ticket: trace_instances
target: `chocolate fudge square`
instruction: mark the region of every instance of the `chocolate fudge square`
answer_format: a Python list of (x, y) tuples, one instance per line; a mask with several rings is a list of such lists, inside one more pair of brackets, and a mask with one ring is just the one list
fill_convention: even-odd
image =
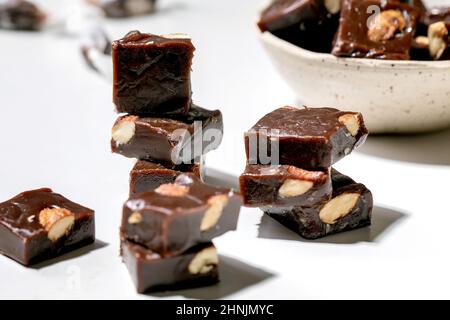
[[(345, 156), (364, 142), (368, 134), (362, 115), (356, 112), (342, 111), (331, 108), (298, 108), (286, 106), (275, 110), (261, 118), (245, 135), (245, 143), (248, 162), (252, 164), (292, 165), (305, 170), (325, 170)], [(276, 161), (279, 163), (267, 163), (267, 161)]]
[(221, 188), (205, 184), (192, 174), (183, 174), (177, 177), (173, 184), (163, 184), (153, 191), (141, 193), (132, 196), (124, 203), (123, 210), (121, 232), (122, 237), (142, 245), (165, 257), (177, 255), (200, 243), (209, 242), (213, 239), (225, 233), (236, 229), (241, 203), (241, 196), (229, 189)]
[(350, 178), (332, 169), (331, 174), (333, 191), (332, 198), (328, 201), (312, 206), (308, 203), (300, 203), (296, 206), (292, 206), (283, 208), (270, 206), (262, 208), (265, 213), (301, 236), (307, 239), (315, 239), (336, 233), (355, 229), (371, 225), (371, 215), (373, 207), (373, 200), (371, 192), (362, 184), (357, 183)]
[(123, 38), (112, 43), (114, 76), (113, 83), (113, 99), (118, 112), (138, 115), (186, 113), (191, 105), (191, 84), (190, 77), (194, 48), (190, 38), (184, 34), (173, 34), (165, 36), (160, 36), (132, 31)]
[(331, 179), (329, 170), (319, 171), (308, 171), (293, 166), (285, 165), (278, 165), (274, 166), (268, 165), (252, 165), (248, 164), (244, 172), (240, 177), (240, 188), (245, 206), (258, 207), (270, 205), (273, 206), (284, 206), (295, 205), (299, 203), (312, 205), (323, 202), (330, 199), (332, 192)]
[(195, 106), (186, 114), (164, 118), (160, 117), (141, 117), (133, 115), (127, 115), (119, 117), (112, 129), (111, 150), (126, 157), (157, 162), (167, 165), (192, 164), (192, 160), (197, 161), (203, 155), (219, 146), (222, 139), (223, 131), (222, 113), (218, 110), (211, 111)]
[(95, 242), (95, 230), (94, 211), (73, 202), (47, 188), (24, 192), (11, 199), (0, 204), (0, 252), (24, 265), (28, 265), (48, 259), (74, 249)]
[[(331, 54), (341, 57), (372, 58), (376, 59), (399, 60), (408, 60), (410, 57), (409, 52), (411, 48), (414, 35), (417, 28), (420, 16), (420, 10), (410, 5), (391, 0), (384, 1), (380, 0), (343, 0), (341, 9), (340, 24), (335, 39)], [(375, 13), (371, 8), (381, 8), (380, 13)]]
[(138, 293), (161, 291), (169, 289), (177, 289), (203, 286), (213, 284), (219, 281), (218, 268), (219, 260), (216, 249), (212, 243), (202, 244), (192, 248), (180, 255), (164, 258), (157, 253), (141, 245), (122, 239), (121, 244), (121, 254), (123, 261), (127, 267)]
[(192, 173), (202, 180), (203, 179), (204, 161), (203, 157), (201, 157), (200, 161), (192, 164), (170, 165), (165, 166), (154, 162), (138, 160), (130, 173), (130, 195), (134, 195), (134, 194), (148, 191), (152, 191), (160, 186), (160, 185), (174, 182), (177, 176), (183, 173)]
[(275, 0), (262, 12), (258, 22), (258, 26), (262, 32), (267, 31), (275, 31), (297, 25), (298, 27), (301, 22), (312, 20), (321, 20), (330, 14), (335, 14), (339, 12), (340, 6), (340, 0), (329, 0), (325, 1), (321, 0)]

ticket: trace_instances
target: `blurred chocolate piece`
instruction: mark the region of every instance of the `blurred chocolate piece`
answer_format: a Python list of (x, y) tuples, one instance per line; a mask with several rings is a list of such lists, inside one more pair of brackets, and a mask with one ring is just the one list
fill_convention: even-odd
[(175, 115), (170, 118), (140, 117), (132, 115), (128, 115), (119, 117), (112, 129), (112, 136), (111, 145), (112, 151), (127, 157), (159, 162), (165, 165), (176, 165), (184, 163), (192, 163), (191, 160), (198, 160), (199, 157), (218, 147), (222, 138), (223, 130), (222, 113), (218, 110), (211, 111), (195, 106), (194, 105), (187, 114), (175, 116)]
[(245, 135), (245, 143), (248, 162), (252, 164), (292, 165), (305, 170), (326, 170), (333, 164), (347, 155), (364, 142), (368, 134), (362, 115), (358, 113), (346, 111), (341, 111), (331, 108), (296, 108), (287, 106), (275, 110), (261, 118)]
[(304, 49), (321, 53), (331, 53), (333, 40), (339, 25), (339, 14), (324, 17), (323, 19), (307, 20), (293, 26), (273, 31), (272, 32), (274, 35), (280, 38)]
[(447, 24), (441, 21), (441, 22), (432, 23), (428, 27), (427, 36), (418, 36), (414, 39), (411, 51), (411, 58), (417, 60), (450, 60), (450, 40), (449, 36), (450, 32), (450, 24)]
[(167, 166), (152, 162), (138, 160), (130, 173), (130, 196), (142, 192), (152, 191), (163, 184), (173, 183), (178, 176), (183, 173), (192, 173), (200, 179), (203, 180), (203, 171), (204, 169), (203, 156), (200, 161), (192, 164), (186, 164)]
[(47, 188), (24, 192), (9, 200), (0, 204), (0, 252), (24, 265), (30, 265), (56, 256), (94, 242), (95, 238), (95, 232), (94, 211), (73, 202)]
[(193, 54), (195, 49), (189, 37), (184, 34), (173, 34), (165, 36), (159, 36), (132, 31), (122, 39), (113, 42), (113, 66), (114, 70), (113, 91), (113, 99), (119, 113), (128, 113), (136, 115), (165, 114), (187, 113), (191, 105), (191, 84), (190, 77)]
[(141, 193), (132, 196), (124, 203), (121, 230), (121, 235), (125, 238), (144, 246), (164, 257), (177, 255), (200, 243), (210, 242), (213, 238), (236, 229), (241, 203), (241, 197), (230, 189), (220, 188), (205, 184), (192, 174), (183, 174), (178, 176), (173, 184), (163, 184), (153, 191)]
[(436, 8), (432, 8), (425, 13), (423, 19), (422, 18), (423, 22), (426, 26), (432, 25), (431, 24), (439, 22), (443, 22), (447, 24), (447, 27), (450, 23), (450, 7), (434, 7)]
[[(377, 59), (398, 60), (406, 60), (410, 58), (409, 54), (412, 44), (414, 35), (418, 25), (420, 14), (419, 9), (409, 5), (390, 0), (385, 1), (381, 0), (342, 0), (340, 23), (335, 39), (332, 51), (332, 54), (342, 57), (373, 58)], [(380, 13), (376, 13), (375, 8), (381, 9)]]
[(42, 11), (34, 4), (30, 2), (22, 0), (4, 0), (0, 2), (0, 28), (17, 30), (34, 31), (40, 30), (43, 26), (46, 20), (46, 14)]
[(321, 20), (328, 15), (338, 13), (340, 9), (340, 0), (274, 0), (261, 14), (258, 26), (262, 32), (267, 31), (274, 31), (290, 27), (295, 25), (299, 26), (301, 22), (309, 20)]
[(122, 258), (127, 267), (138, 292), (143, 293), (149, 291), (158, 291), (163, 290), (196, 287), (213, 284), (219, 281), (218, 270), (218, 266), (219, 260), (216, 249), (212, 243), (203, 244), (195, 247), (180, 255), (165, 258), (145, 247), (127, 240), (121, 240), (121, 252)]
[(93, 70), (100, 73), (109, 73), (105, 70), (109, 70), (111, 61), (112, 49), (112, 45), (110, 39), (104, 30), (99, 26), (95, 25), (88, 29), (88, 32), (82, 36), (81, 45), (81, 52), (84, 59), (87, 65)]
[(275, 206), (288, 206), (300, 203), (311, 206), (315, 204), (323, 202), (330, 199), (332, 194), (331, 179), (328, 170), (320, 171), (307, 171), (293, 166), (285, 165), (272, 166), (268, 165), (247, 165), (245, 171), (240, 177), (240, 187), (245, 206), (259, 207), (268, 205)]
[(155, 6), (156, 0), (86, 0), (90, 3), (98, 7), (104, 12), (107, 17), (114, 18), (123, 18), (141, 15), (151, 13), (155, 10)]
[(311, 206), (307, 203), (283, 208), (270, 206), (262, 208), (264, 212), (279, 222), (305, 238), (310, 239), (315, 239), (339, 232), (355, 229), (367, 226), (371, 224), (371, 214), (373, 206), (373, 200), (371, 192), (362, 184), (357, 183), (350, 178), (333, 169), (331, 173), (333, 192), (332, 199), (324, 202), (320, 204)]

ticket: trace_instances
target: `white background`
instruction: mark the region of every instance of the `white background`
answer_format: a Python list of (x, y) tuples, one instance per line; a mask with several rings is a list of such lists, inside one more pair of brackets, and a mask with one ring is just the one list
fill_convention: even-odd
[[(449, 248), (450, 204), (450, 130), (419, 136), (370, 137), (365, 146), (337, 164), (336, 168), (365, 184), (372, 190), (376, 202), (372, 227), (329, 237), (316, 241), (306, 241), (269, 218), (263, 217), (259, 209), (242, 209), (237, 232), (229, 233), (215, 241), (221, 256), (222, 283), (211, 287), (138, 296), (118, 253), (118, 231), (122, 204), (127, 199), (129, 171), (134, 161), (111, 153), (109, 148), (110, 130), (116, 116), (111, 100), (111, 84), (86, 68), (80, 56), (77, 39), (59, 36), (54, 30), (38, 34), (0, 31), (0, 88), (1, 121), (0, 130), (0, 198), (5, 200), (24, 190), (47, 186), (75, 201), (96, 210), (98, 242), (94, 245), (32, 268), (26, 268), (5, 257), (0, 257), (0, 298), (56, 299), (61, 298), (105, 299), (195, 298), (272, 299), (332, 298), (450, 298), (450, 253)], [(117, 21), (107, 21), (107, 30), (115, 39), (134, 29), (160, 34), (183, 32), (191, 34), (197, 49), (193, 67), (193, 89), (195, 102), (206, 108), (220, 107), (224, 115), (225, 137), (221, 148), (209, 154), (207, 161), (211, 182), (235, 184), (245, 162), (242, 134), (264, 114), (285, 104), (297, 104), (294, 95), (275, 72), (257, 40), (254, 19), (262, 1), (240, 0), (161, 0), (161, 10), (155, 15)]]

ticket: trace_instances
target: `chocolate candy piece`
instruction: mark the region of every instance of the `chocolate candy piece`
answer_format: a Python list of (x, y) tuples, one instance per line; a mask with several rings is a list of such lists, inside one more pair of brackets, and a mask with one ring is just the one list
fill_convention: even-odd
[(77, 204), (69, 200), (47, 188), (43, 188), (22, 193), (11, 199), (0, 204), (0, 252), (24, 265), (29, 265), (91, 243), (95, 241), (94, 211)]
[(215, 283), (219, 281), (218, 272), (218, 264), (219, 260), (216, 249), (212, 243), (203, 244), (193, 248), (181, 255), (163, 258), (157, 253), (138, 244), (125, 240), (121, 240), (121, 253), (123, 260), (127, 267), (138, 292), (143, 293), (149, 291), (156, 291), (170, 289), (175, 289), (189, 287), (196, 287)]
[(339, 14), (329, 15), (321, 19), (307, 20), (287, 28), (271, 31), (274, 35), (280, 38), (304, 49), (316, 52), (325, 53), (330, 53), (332, 49), (332, 43), (339, 24)]
[(109, 73), (112, 50), (111, 42), (109, 38), (104, 29), (97, 25), (89, 27), (86, 33), (82, 36), (81, 52), (86, 63), (91, 69), (97, 72), (105, 74), (105, 73)]
[(329, 170), (321, 171), (307, 171), (293, 166), (285, 165), (272, 166), (268, 165), (247, 165), (245, 171), (240, 177), (240, 188), (244, 201), (244, 205), (257, 207), (269, 205), (274, 206), (284, 206), (295, 205), (299, 203), (312, 205), (317, 203), (321, 203), (331, 198), (332, 190)]
[[(308, 170), (328, 169), (331, 165), (350, 153), (365, 141), (368, 132), (360, 113), (341, 111), (331, 108), (296, 108), (287, 106), (275, 110), (262, 118), (245, 135), (246, 154), (250, 164), (270, 164), (282, 164), (291, 165)], [(279, 159), (275, 159), (278, 154)], [(258, 148), (255, 147), (258, 142)]]
[(192, 174), (182, 174), (176, 179), (174, 184), (164, 184), (153, 191), (141, 193), (130, 197), (124, 205), (123, 210), (121, 233), (123, 237), (145, 246), (163, 257), (177, 255), (198, 244), (208, 242), (212, 239), (236, 228), (241, 202), (241, 197), (229, 189), (216, 187), (205, 184)]
[[(416, 7), (390, 0), (385, 1), (379, 0), (343, 0), (342, 5), (340, 23), (333, 47), (332, 54), (343, 57), (374, 58), (378, 59), (405, 60), (409, 59), (409, 51), (411, 47), (414, 35), (420, 16), (420, 12)], [(381, 8), (381, 12), (377, 14), (370, 8)]]
[(113, 42), (113, 66), (114, 70), (113, 91), (113, 99), (118, 111), (137, 115), (186, 113), (191, 105), (191, 91), (190, 76), (193, 53), (195, 49), (187, 35), (181, 34), (175, 34), (164, 36), (159, 36), (132, 31), (122, 39)]
[(152, 191), (160, 186), (160, 185), (174, 182), (177, 176), (183, 173), (192, 173), (202, 180), (203, 178), (203, 156), (200, 161), (192, 164), (182, 164), (177, 166), (173, 165), (167, 167), (157, 163), (146, 161), (137, 161), (130, 173), (130, 195), (148, 191)]
[(36, 5), (30, 2), (22, 0), (4, 0), (0, 2), (0, 28), (8, 29), (21, 30), (35, 31), (41, 29), (44, 24), (46, 17), (45, 13), (40, 10)]
[(327, 14), (335, 14), (339, 12), (340, 8), (340, 0), (274, 0), (262, 13), (258, 25), (261, 31), (275, 31), (297, 25), (306, 20), (320, 20), (327, 16)]
[(371, 224), (371, 214), (373, 206), (373, 200), (371, 192), (362, 184), (356, 183), (350, 178), (332, 169), (331, 175), (332, 179), (333, 193), (332, 199), (317, 205), (309, 206), (309, 204), (282, 208), (274, 207), (267, 207), (263, 208), (264, 212), (287, 227), (308, 239), (315, 239), (331, 234), (363, 227)]
[(112, 18), (122, 18), (140, 15), (151, 13), (154, 11), (155, 7), (156, 0), (89, 0), (87, 1), (97, 6), (102, 9), (106, 16)]
[(413, 44), (411, 52), (411, 56), (419, 60), (446, 60), (450, 59), (450, 43), (449, 39), (450, 29), (450, 23), (446, 24), (444, 21), (431, 23), (428, 27), (427, 37), (423, 36), (419, 36), (415, 38)]
[(128, 115), (119, 117), (112, 129), (112, 136), (111, 145), (112, 151), (127, 157), (136, 158), (143, 160), (156, 161), (169, 165), (185, 163), (191, 163), (191, 159), (197, 159), (202, 155), (218, 147), (221, 141), (223, 129), (222, 115), (219, 110), (210, 111), (193, 105), (191, 110), (185, 115), (172, 116), (169, 118), (141, 117)]

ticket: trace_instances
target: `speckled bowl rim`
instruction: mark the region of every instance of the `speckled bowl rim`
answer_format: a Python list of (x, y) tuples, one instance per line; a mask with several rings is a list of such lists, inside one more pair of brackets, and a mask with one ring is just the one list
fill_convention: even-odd
[(256, 29), (261, 39), (268, 44), (277, 47), (290, 54), (311, 62), (326, 63), (330, 65), (360, 68), (392, 69), (393, 67), (403, 69), (421, 70), (428, 69), (436, 69), (440, 70), (447, 69), (450, 71), (450, 60), (442, 61), (428, 61), (406, 60), (385, 60), (375, 59), (353, 58), (349, 58), (337, 57), (331, 54), (325, 53), (319, 53), (304, 49), (280, 38), (268, 31), (262, 32), (257, 28)]

